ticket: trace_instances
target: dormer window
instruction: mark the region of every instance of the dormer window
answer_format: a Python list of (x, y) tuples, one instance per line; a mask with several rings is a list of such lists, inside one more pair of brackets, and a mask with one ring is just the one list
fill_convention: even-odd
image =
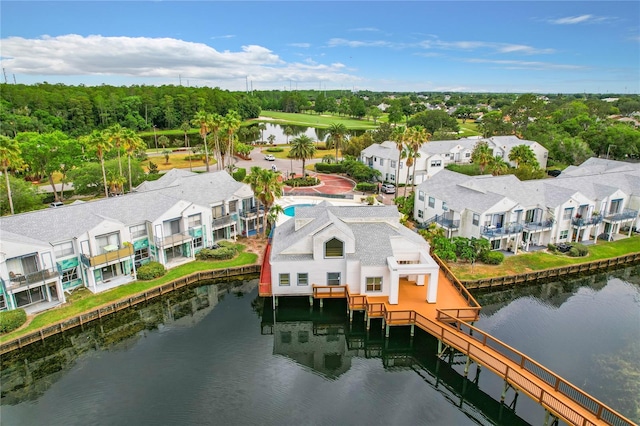
[(325, 258), (340, 258), (344, 256), (344, 243), (337, 238), (333, 238), (325, 242)]

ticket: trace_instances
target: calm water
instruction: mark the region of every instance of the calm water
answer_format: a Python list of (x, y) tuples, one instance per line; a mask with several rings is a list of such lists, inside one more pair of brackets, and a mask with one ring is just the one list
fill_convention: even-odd
[[(498, 404), (502, 384), (490, 371), (481, 371), (477, 385), (459, 375), (464, 365), (450, 365), (434, 356), (437, 341), (421, 331), (411, 340), (405, 328), (393, 328), (391, 338), (385, 342), (376, 322), (367, 335), (360, 315), (349, 325), (343, 300), (310, 311), (307, 300), (284, 300), (276, 314), (257, 297), (257, 280), (207, 285), (179, 291), (137, 309), (128, 310), (2, 357), (0, 425), (70, 425), (305, 424), (463, 425), (470, 424), (542, 424), (544, 412), (524, 395), (517, 400), (515, 412)], [(485, 307), (478, 326), (519, 349), (618, 410), (638, 421), (639, 384), (630, 378), (640, 371), (640, 307), (639, 268), (564, 282), (480, 295), (479, 300)], [(473, 366), (468, 377), (473, 381), (477, 372)], [(506, 403), (512, 403), (513, 391), (508, 392)]]

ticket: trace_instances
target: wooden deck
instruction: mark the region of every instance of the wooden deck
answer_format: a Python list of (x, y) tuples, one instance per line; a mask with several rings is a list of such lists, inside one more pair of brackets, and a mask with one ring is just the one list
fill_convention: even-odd
[(347, 298), (350, 310), (364, 310), (369, 318), (382, 318), (384, 327), (407, 325), (417, 326), (437, 338), (445, 344), (466, 355), (477, 364), (489, 369), (504, 379), (511, 387), (527, 395), (557, 417), (570, 424), (583, 426), (606, 424), (620, 426), (634, 426), (632, 422), (527, 356), (470, 324), (478, 318), (480, 307), (474, 299), (455, 277), (451, 280), (452, 276), (446, 267), (440, 269), (437, 303), (431, 304), (426, 301), (426, 286), (418, 286), (413, 282), (400, 280), (398, 305), (389, 305), (387, 297), (375, 297), (349, 293), (347, 286), (313, 286), (313, 298)]

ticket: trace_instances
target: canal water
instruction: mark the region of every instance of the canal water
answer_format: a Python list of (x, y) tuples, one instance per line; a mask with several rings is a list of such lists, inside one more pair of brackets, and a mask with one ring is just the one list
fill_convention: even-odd
[[(388, 341), (383, 338), (381, 324), (374, 321), (368, 333), (361, 314), (350, 325), (344, 301), (332, 300), (311, 310), (306, 299), (284, 299), (276, 312), (257, 295), (257, 279), (239, 281), (210, 283), (170, 293), (135, 309), (129, 309), (2, 356), (0, 360), (0, 425), (173, 425), (214, 424), (227, 425), (370, 424), (393, 425), (542, 424), (544, 411), (522, 394), (514, 401), (514, 391), (508, 391), (504, 404), (499, 403), (503, 384), (491, 372), (471, 367), (467, 380), (463, 376), (462, 359), (454, 354), (442, 360), (436, 356), (437, 340), (420, 331), (411, 339), (407, 327), (393, 327)], [(636, 267), (576, 279), (477, 295), (484, 311), (476, 325), (527, 354), (636, 422), (640, 412), (640, 268)]]

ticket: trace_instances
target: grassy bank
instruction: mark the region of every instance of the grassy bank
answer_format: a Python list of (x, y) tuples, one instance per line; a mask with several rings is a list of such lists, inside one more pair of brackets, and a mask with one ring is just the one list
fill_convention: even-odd
[(462, 263), (450, 263), (449, 266), (454, 274), (461, 280), (472, 280), (518, 274), (583, 263), (616, 257), (632, 253), (638, 252), (640, 245), (640, 236), (631, 236), (633, 237), (613, 242), (600, 242), (596, 245), (588, 246), (589, 254), (584, 257), (572, 257), (559, 253), (555, 254), (544, 251), (531, 253), (525, 253), (507, 257), (501, 265), (491, 265), (477, 264), (473, 266), (473, 272), (470, 264)]
[(67, 304), (59, 308), (53, 309), (36, 315), (27, 326), (8, 334), (0, 336), (0, 342), (4, 342), (32, 332), (40, 328), (80, 314), (98, 307), (121, 299), (125, 299), (137, 293), (143, 292), (196, 272), (229, 268), (255, 264), (258, 259), (257, 254), (244, 251), (246, 247), (239, 244), (238, 248), (240, 252), (234, 259), (219, 261), (194, 261), (169, 270), (165, 275), (157, 279), (148, 281), (138, 281), (96, 294), (84, 290), (82, 296), (78, 297), (71, 296)]

